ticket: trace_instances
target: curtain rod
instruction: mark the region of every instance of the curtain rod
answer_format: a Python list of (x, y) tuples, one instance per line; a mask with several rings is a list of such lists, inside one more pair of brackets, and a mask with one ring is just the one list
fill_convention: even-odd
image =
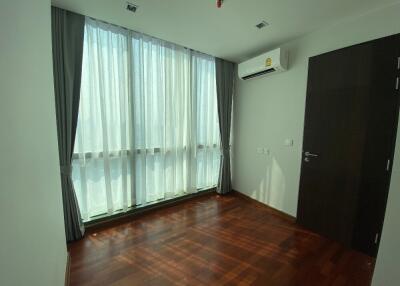
[(108, 22), (104, 20), (99, 19), (89, 16), (82, 15), (85, 17), (92, 19), (92, 20), (101, 22), (105, 24), (120, 28), (128, 31), (131, 32), (137, 33), (151, 38), (165, 42), (172, 45), (179, 46), (185, 49), (198, 53), (215, 58), (218, 58), (214, 56), (203, 52), (198, 51), (176, 43), (166, 40), (156, 37), (150, 35), (145, 33), (136, 31), (126, 27), (116, 24)]
[(105, 21), (106, 20), (97, 19), (93, 17), (85, 15), (59, 7), (52, 5), (50, 6), (59, 9), (64, 10), (68, 12), (73, 13), (92, 19), (92, 20), (101, 22), (105, 24), (110, 25), (121, 28), (130, 32), (134, 32), (148, 37), (162, 41), (163, 41), (172, 45), (179, 46), (190, 51), (191, 51), (208, 56), (215, 58), (217, 58), (215, 56), (189, 48), (185, 46), (178, 44), (159, 38), (155, 37), (145, 33), (136, 31), (123, 26)]

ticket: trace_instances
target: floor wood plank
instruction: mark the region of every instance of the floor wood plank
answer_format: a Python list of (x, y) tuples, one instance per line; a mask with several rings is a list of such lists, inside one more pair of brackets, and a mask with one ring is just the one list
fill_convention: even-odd
[(70, 285), (111, 285), (115, 286), (130, 285), (246, 285), (281, 286), (344, 285), (361, 286), (370, 285), (374, 260), (364, 254), (344, 248), (339, 244), (297, 226), (294, 221), (268, 207), (244, 198), (236, 194), (225, 196), (210, 194), (174, 206), (151, 212), (114, 226), (89, 230), (85, 238), (70, 245), (71, 261), (71, 270)]

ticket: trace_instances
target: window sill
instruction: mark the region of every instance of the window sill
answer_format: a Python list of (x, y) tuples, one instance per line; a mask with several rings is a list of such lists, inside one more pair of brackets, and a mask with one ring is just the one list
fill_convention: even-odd
[(86, 229), (96, 228), (100, 226), (107, 225), (125, 218), (130, 217), (165, 207), (171, 206), (182, 201), (185, 201), (192, 198), (213, 192), (217, 189), (214, 186), (213, 188), (203, 189), (199, 190), (198, 192), (160, 201), (153, 202), (145, 205), (137, 206), (129, 208), (127, 211), (123, 211), (123, 210), (116, 212), (112, 215), (104, 214), (93, 217), (88, 221), (84, 222), (84, 225)]

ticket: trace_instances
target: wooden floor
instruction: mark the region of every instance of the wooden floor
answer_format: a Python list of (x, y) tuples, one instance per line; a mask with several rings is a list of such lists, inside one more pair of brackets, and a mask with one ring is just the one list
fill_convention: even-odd
[(89, 231), (84, 239), (69, 246), (71, 257), (71, 270), (70, 285), (144, 285), (255, 285), (270, 286), (299, 285), (304, 286), (321, 285), (370, 285), (373, 268), (373, 259), (360, 253), (344, 248), (338, 244), (299, 227), (290, 219), (265, 206), (235, 194), (222, 197), (210, 194), (177, 205), (152, 212), (111, 227)]

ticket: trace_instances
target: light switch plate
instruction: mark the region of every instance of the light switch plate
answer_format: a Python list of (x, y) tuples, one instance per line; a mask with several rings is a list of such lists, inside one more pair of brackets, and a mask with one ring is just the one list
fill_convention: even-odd
[(294, 142), (293, 143), (293, 139), (285, 139), (284, 144), (284, 145), (289, 147), (293, 146)]

